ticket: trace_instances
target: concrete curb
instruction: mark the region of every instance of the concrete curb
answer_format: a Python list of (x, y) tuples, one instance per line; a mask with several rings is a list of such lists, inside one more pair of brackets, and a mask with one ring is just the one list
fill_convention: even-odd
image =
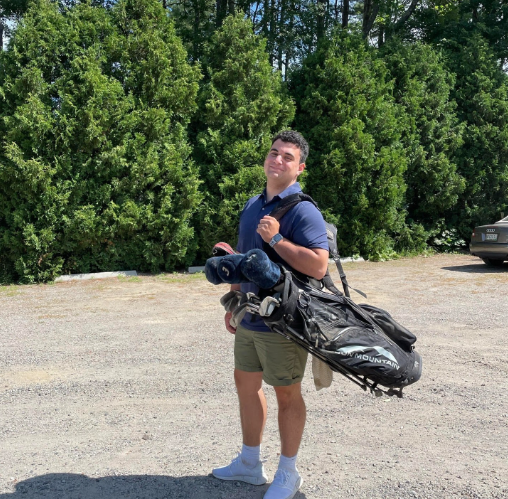
[(194, 266), (188, 268), (188, 273), (191, 274), (202, 272), (204, 272), (205, 268), (205, 266)]
[[(365, 260), (361, 257), (347, 257), (343, 258), (341, 257), (340, 259), (341, 263), (356, 262), (364, 262)], [(334, 263), (333, 259), (329, 259), (329, 263)]]
[(123, 276), (137, 276), (137, 271), (117, 271), (115, 272), (101, 272), (97, 273), (77, 274), (63, 275), (56, 278), (54, 282), (63, 282), (80, 280), (102, 279)]

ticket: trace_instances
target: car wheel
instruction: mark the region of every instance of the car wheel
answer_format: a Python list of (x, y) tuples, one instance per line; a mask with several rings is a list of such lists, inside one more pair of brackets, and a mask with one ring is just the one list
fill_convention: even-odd
[(489, 258), (482, 258), (483, 262), (488, 265), (490, 266), (494, 266), (498, 267), (503, 265), (504, 260), (493, 259)]

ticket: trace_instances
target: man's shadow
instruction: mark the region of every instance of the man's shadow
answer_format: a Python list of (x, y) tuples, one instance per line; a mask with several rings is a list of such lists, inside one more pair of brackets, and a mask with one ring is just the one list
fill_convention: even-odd
[[(269, 485), (255, 486), (234, 481), (224, 481), (216, 479), (211, 476), (185, 476), (181, 477), (146, 475), (111, 476), (96, 478), (90, 478), (85, 475), (65, 473), (55, 473), (38, 476), (16, 483), (14, 492), (0, 494), (0, 499), (230, 499), (262, 499)], [(297, 499), (305, 499), (305, 495), (299, 491), (293, 498)]]

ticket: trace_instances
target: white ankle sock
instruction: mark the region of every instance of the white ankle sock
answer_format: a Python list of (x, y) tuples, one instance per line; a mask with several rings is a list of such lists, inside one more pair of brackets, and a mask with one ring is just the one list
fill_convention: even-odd
[(256, 466), (260, 459), (260, 446), (248, 446), (243, 444), (241, 453), (241, 457), (242, 461), (246, 466), (251, 467)]
[(288, 471), (295, 471), (296, 469), (296, 465), (297, 455), (296, 455), (292, 457), (287, 457), (281, 454), (280, 456), (279, 465), (279, 469), (284, 469)]

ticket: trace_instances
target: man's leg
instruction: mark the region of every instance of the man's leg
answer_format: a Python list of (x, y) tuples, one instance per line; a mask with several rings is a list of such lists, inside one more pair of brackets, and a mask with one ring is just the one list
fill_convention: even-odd
[(307, 359), (307, 352), (297, 345), (277, 335), (266, 335), (260, 343), (259, 350), (263, 351), (260, 356), (264, 367), (263, 377), (266, 383), (273, 386), (276, 394), (278, 405), (278, 418), (281, 443), (281, 453), (278, 468), (271, 484), (263, 499), (292, 499), (304, 481), (296, 468), (297, 455), (302, 437), (306, 419), (306, 409), (301, 390), (301, 382), (303, 378)]
[(306, 407), (301, 392), (301, 383), (297, 383), (289, 386), (274, 386), (276, 394), (279, 408), (278, 413), (278, 419), (281, 442), (281, 454), (289, 458), (297, 455), (302, 437), (306, 419)]
[(255, 447), (261, 444), (263, 432), (265, 426), (267, 413), (267, 405), (265, 396), (262, 387), (262, 372), (246, 372), (235, 368), (234, 376), (238, 394), (240, 409), (241, 426), (244, 444), (251, 447)]
[(239, 480), (255, 485), (263, 485), (267, 481), (260, 455), (260, 446), (266, 420), (267, 408), (266, 400), (262, 388), (262, 381), (263, 377), (262, 368), (252, 338), (253, 332), (239, 326), (235, 336), (235, 369), (234, 376), (239, 400), (241, 424), (243, 441), (242, 452), (228, 465), (221, 468), (215, 468), (212, 472), (215, 477), (225, 480)]
[(272, 483), (264, 496), (264, 499), (292, 499), (302, 484), (303, 480), (296, 467), (297, 455), (304, 429), (306, 417), (306, 407), (301, 392), (301, 383), (299, 382), (288, 386), (274, 386), (277, 398), (279, 408), (278, 415), (279, 429), (281, 441), (281, 453), (278, 468), (276, 472)]

